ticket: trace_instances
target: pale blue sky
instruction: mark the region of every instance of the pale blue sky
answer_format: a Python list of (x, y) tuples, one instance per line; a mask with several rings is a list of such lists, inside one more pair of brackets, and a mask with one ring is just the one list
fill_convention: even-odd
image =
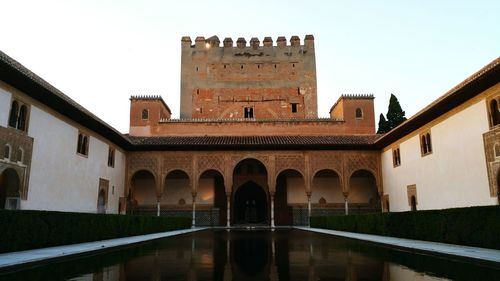
[(407, 116), (411, 116), (476, 71), (500, 55), (500, 1), (248, 1), (48, 1), (0, 0), (0, 49), (20, 62), (121, 132), (128, 132), (130, 95), (145, 94), (161, 95), (173, 111), (174, 117), (179, 116), (180, 42), (182, 36), (209, 36), (218, 35), (221, 40), (225, 37), (265, 38), (298, 35), (302, 40), (307, 33), (315, 35), (318, 87), (318, 111), (320, 116), (327, 116), (331, 106), (342, 93), (357, 93), (374, 94), (377, 123), (379, 113), (386, 113), (390, 93), (396, 94)]

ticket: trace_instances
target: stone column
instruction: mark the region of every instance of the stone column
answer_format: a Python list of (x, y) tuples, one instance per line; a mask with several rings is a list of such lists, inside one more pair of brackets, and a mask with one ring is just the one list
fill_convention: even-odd
[(157, 215), (159, 218), (160, 214), (160, 206), (161, 196), (158, 196), (157, 199)]
[[(271, 211), (270, 209), (271, 215), (271, 227), (274, 228), (275, 228), (274, 211), (274, 192), (270, 192), (270, 207)], [(274, 241), (273, 242), (274, 244)]]
[(311, 192), (307, 192), (306, 195), (307, 193), (308, 209), (308, 225), (310, 228), (310, 220), (312, 212), (311, 207)]
[(227, 212), (226, 223), (226, 227), (230, 227), (230, 218), (231, 202), (231, 193), (226, 193), (227, 201)]
[(196, 192), (193, 192), (192, 195), (192, 228), (196, 227), (195, 226), (196, 207), (196, 194), (197, 196)]
[(345, 211), (345, 215), (348, 215), (348, 192), (343, 192), (344, 197)]

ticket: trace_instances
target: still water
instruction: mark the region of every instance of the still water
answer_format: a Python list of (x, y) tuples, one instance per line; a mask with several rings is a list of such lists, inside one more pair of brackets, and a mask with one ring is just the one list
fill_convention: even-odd
[(115, 280), (119, 281), (132, 280), (268, 280), (421, 280), (500, 280), (500, 267), (481, 265), (466, 262), (409, 253), (362, 242), (298, 230), (282, 230), (272, 231), (267, 230), (247, 231), (210, 230), (192, 233), (141, 244), (128, 248), (82, 258), (73, 259), (0, 275), (0, 280), (84, 280), (99, 281)]

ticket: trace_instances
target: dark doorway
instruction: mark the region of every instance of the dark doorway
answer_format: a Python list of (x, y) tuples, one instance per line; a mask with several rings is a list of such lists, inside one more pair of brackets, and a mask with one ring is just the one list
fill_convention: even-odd
[(415, 211), (417, 210), (417, 206), (416, 197), (412, 195), (411, 198), (411, 211)]
[[(11, 209), (15, 209), (19, 206), (14, 202), (10, 202), (10, 204), (7, 204), (7, 197), (12, 198), (19, 198), (19, 194), (20, 182), (17, 173), (14, 169), (9, 168), (5, 170), (0, 174), (0, 209), (4, 209), (6, 208)], [(16, 200), (18, 199), (13, 199)]]
[(267, 196), (262, 187), (252, 181), (248, 181), (237, 189), (234, 196), (234, 211), (233, 224), (268, 224), (268, 211)]

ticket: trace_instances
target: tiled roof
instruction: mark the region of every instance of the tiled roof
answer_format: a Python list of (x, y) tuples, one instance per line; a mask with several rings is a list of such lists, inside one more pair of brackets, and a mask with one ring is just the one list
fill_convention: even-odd
[(137, 147), (146, 147), (149, 149), (167, 149), (181, 147), (187, 149), (199, 149), (208, 148), (213, 149), (224, 148), (235, 149), (240, 148), (247, 149), (249, 148), (262, 149), (270, 148), (275, 149), (286, 149), (303, 147), (304, 148), (344, 149), (353, 147), (361, 149), (369, 149), (381, 135), (337, 135), (335, 136), (208, 136), (190, 137), (180, 136), (150, 137), (144, 137), (128, 136), (129, 140)]

